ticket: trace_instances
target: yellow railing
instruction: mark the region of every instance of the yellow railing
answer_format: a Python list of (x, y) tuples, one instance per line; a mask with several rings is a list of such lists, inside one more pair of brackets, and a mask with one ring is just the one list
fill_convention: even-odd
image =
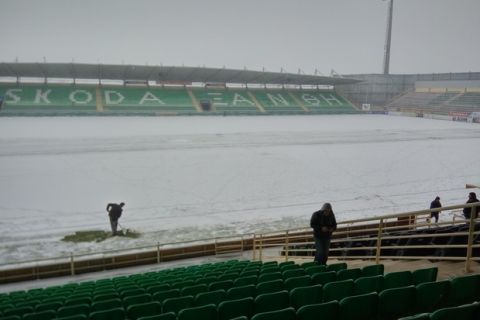
[[(378, 264), (383, 259), (417, 259), (440, 260), (465, 261), (465, 271), (470, 272), (471, 261), (480, 261), (480, 257), (473, 257), (473, 248), (480, 248), (480, 244), (474, 244), (473, 239), (479, 235), (480, 231), (475, 231), (475, 212), (480, 212), (480, 203), (460, 205), (381, 216), (343, 221), (339, 222), (331, 242), (330, 254), (332, 258), (343, 259), (372, 259)], [(303, 228), (273, 232), (262, 232), (254, 235), (253, 244), (253, 259), (283, 259), (287, 260), (291, 257), (313, 259), (314, 249), (313, 235), (310, 228)], [(389, 252), (400, 250), (411, 250), (414, 249), (433, 249), (442, 250), (455, 249), (466, 249), (466, 256), (450, 255), (437, 255), (415, 256), (389, 254)], [(447, 238), (453, 236), (463, 236), (468, 240), (463, 244), (444, 244), (407, 245), (409, 239)], [(442, 211), (441, 216), (447, 218), (438, 223), (433, 223), (429, 220), (431, 212), (437, 212)], [(469, 226), (462, 231), (449, 232), (437, 227), (455, 226), (459, 225)], [(471, 208), (472, 213), (469, 221), (464, 218), (459, 219), (459, 212), (464, 208)], [(345, 245), (349, 242), (368, 242), (369, 246), (352, 247)], [(347, 251), (359, 251), (370, 252), (368, 254), (346, 256)], [(390, 240), (405, 240), (405, 244), (385, 244)], [(407, 231), (418, 231), (411, 233)]]
[[(472, 208), (472, 218), (475, 212), (480, 212), (480, 203), (475, 204), (459, 205), (427, 210), (344, 221), (339, 222), (332, 243), (331, 253), (361, 250), (369, 250), (371, 254), (358, 256), (335, 256), (340, 259), (371, 259), (378, 263), (383, 259), (465, 260), (465, 270), (470, 271), (470, 261), (480, 261), (480, 257), (473, 257), (473, 248), (480, 248), (480, 244), (474, 244), (473, 240), (480, 232), (474, 229), (474, 220), (459, 219), (458, 211), (466, 207)], [(313, 246), (313, 237), (311, 228), (303, 228), (271, 232), (264, 232), (211, 239), (202, 239), (172, 243), (159, 243), (146, 246), (92, 253), (81, 254), (73, 252), (68, 256), (40, 260), (24, 261), (0, 265), (0, 283), (58, 276), (72, 275), (136, 265), (160, 263), (167, 261), (196, 257), (226, 254), (236, 254), (251, 250), (252, 260), (261, 260), (280, 257), (287, 260), (292, 256), (311, 259), (314, 248), (299, 248), (299, 246)], [(468, 243), (457, 245), (440, 244), (428, 245), (398, 245), (390, 246), (382, 245), (382, 241), (394, 239), (403, 239), (437, 237), (468, 236)], [(382, 254), (382, 250), (423, 249), (421, 248), (440, 249), (466, 248), (466, 256), (401, 256)], [(468, 223), (468, 230), (453, 233), (449, 232), (430, 234), (426, 233), (420, 234), (392, 235), (392, 232), (429, 229), (435, 225), (442, 226), (451, 226)], [(451, 218), (437, 224), (427, 223), (426, 219), (432, 211), (442, 211), (441, 216), (450, 215)], [(372, 246), (352, 247), (341, 247), (342, 243), (353, 241), (366, 241), (371, 241)]]

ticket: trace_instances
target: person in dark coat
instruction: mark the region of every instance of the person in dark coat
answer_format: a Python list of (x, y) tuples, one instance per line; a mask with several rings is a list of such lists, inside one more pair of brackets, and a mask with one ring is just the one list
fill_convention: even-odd
[(316, 252), (314, 261), (321, 265), (326, 265), (328, 258), (330, 244), (332, 233), (336, 230), (337, 226), (336, 220), (330, 203), (325, 203), (320, 210), (313, 213), (311, 218), (310, 225), (313, 229), (314, 235)]
[[(441, 203), (440, 202), (440, 197), (437, 196), (431, 203), (430, 205), (430, 209), (438, 208), (442, 207)], [(440, 211), (434, 211), (436, 212), (431, 212), (431, 218), (435, 218), (435, 223), (437, 223), (439, 218), (439, 215)]]
[(122, 214), (123, 210), (123, 208), (125, 204), (123, 202), (119, 204), (111, 203), (109, 203), (106, 208), (107, 211), (109, 216), (111, 225), (112, 235), (113, 236), (117, 235), (117, 231), (118, 221)]
[[(469, 197), (466, 203), (469, 204), (469, 203), (473, 203), (480, 202), (477, 198), (475, 192), (470, 192), (469, 195)], [(474, 208), (464, 208), (463, 210), (463, 214), (466, 219), (470, 219), (472, 210)], [(475, 214), (473, 218), (476, 219), (478, 216), (480, 210), (480, 206), (477, 206), (475, 209)]]

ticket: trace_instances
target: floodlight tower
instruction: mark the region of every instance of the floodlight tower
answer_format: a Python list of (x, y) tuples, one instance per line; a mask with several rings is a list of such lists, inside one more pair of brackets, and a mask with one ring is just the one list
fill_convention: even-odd
[(389, 74), (390, 53), (391, 39), (392, 24), (393, 8), (393, 0), (385, 0), (389, 2), (388, 7), (387, 24), (386, 37), (384, 53), (383, 74)]

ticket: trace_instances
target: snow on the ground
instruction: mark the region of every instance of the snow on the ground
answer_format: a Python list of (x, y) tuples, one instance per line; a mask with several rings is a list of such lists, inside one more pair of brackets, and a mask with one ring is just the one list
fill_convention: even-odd
[[(195, 117), (108, 117), (0, 118), (0, 264), (67, 255), (73, 250), (76, 254), (186, 240), (308, 226), (311, 213), (325, 202), (331, 202), (338, 220), (423, 209), (439, 194), (443, 205), (460, 204), (466, 202), (468, 190), (464, 189), (465, 183), (480, 183), (480, 125), (414, 118), (363, 115), (343, 116)], [(110, 229), (105, 208), (108, 202), (126, 202), (125, 212), (120, 221), (122, 226), (142, 232), (143, 236), (136, 240), (115, 238), (98, 243), (71, 244), (60, 241), (63, 236), (82, 230)]]

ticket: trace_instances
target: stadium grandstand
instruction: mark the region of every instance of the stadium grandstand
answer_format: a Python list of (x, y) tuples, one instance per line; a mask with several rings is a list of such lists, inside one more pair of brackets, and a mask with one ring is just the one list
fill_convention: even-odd
[[(339, 226), (332, 239), (329, 265), (313, 264), (314, 241), (311, 229), (296, 229), (172, 243), (84, 254), (0, 266), (0, 320), (166, 320), (307, 320), (322, 319), (337, 320), (478, 319), (480, 314), (480, 224), (475, 213), (480, 209), (478, 202), (435, 209), (452, 218), (435, 224), (428, 221), (432, 210), (426, 210), (337, 222)], [(209, 68), (35, 63), (0, 63), (0, 92), (3, 102), (0, 116), (113, 115), (269, 115), (382, 113), (476, 122), (475, 116), (480, 110), (480, 73), (429, 75), (352, 75), (340, 77)], [(465, 207), (473, 211), (468, 221), (460, 214)]]
[(346, 114), (357, 113), (355, 107), (346, 99), (334, 90), (335, 85), (354, 83), (358, 80), (352, 79), (311, 75), (208, 68), (101, 65), (62, 64), (0, 63), (0, 96), (5, 97), (1, 115), (216, 115), (303, 114)]

